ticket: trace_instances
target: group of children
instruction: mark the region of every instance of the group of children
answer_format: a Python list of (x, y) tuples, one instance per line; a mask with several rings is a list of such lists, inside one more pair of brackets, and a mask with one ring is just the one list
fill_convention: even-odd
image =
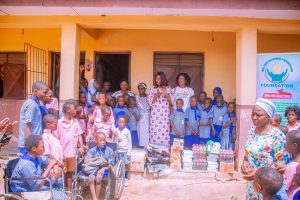
[(173, 143), (174, 138), (180, 138), (184, 139), (185, 148), (190, 149), (193, 144), (207, 143), (210, 140), (221, 143), (221, 149), (232, 150), (234, 149), (236, 122), (237, 120), (235, 110), (235, 103), (233, 102), (226, 103), (224, 99), (222, 94), (214, 94), (215, 102), (214, 106), (212, 98), (208, 98), (205, 92), (201, 92), (199, 98), (199, 102), (197, 97), (195, 96), (190, 97), (189, 107), (184, 111), (182, 110), (184, 102), (181, 98), (176, 100), (176, 109), (170, 117), (171, 127), (172, 127), (171, 136), (171, 146)]

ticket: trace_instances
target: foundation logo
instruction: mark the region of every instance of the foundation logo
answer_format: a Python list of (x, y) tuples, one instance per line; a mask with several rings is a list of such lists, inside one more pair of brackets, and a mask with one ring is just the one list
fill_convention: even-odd
[(286, 59), (278, 57), (276, 57), (267, 61), (263, 66), (262, 71), (265, 75), (265, 76), (270, 82), (275, 83), (281, 83), (285, 81), (293, 71), (293, 68), (291, 64)]

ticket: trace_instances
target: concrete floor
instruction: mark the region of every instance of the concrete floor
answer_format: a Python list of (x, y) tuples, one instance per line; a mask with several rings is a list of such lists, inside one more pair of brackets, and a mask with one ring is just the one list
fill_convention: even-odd
[(140, 175), (132, 175), (129, 182), (129, 186), (125, 188), (121, 199), (124, 200), (193, 200), (197, 199), (212, 200), (244, 200), (246, 197), (246, 182), (241, 180), (230, 180), (227, 175), (218, 174), (217, 176), (213, 173), (194, 173), (174, 172), (167, 177), (162, 177), (158, 179), (152, 178), (144, 178)]

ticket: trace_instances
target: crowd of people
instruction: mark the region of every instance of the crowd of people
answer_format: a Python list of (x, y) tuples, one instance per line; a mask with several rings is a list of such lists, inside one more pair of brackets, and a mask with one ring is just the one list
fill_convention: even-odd
[[(19, 151), (23, 156), (12, 175), (16, 177), (45, 176), (50, 177), (56, 187), (56, 199), (61, 199), (62, 173), (64, 173), (65, 184), (70, 192), (72, 185), (72, 179), (75, 172), (78, 156), (84, 159), (83, 170), (89, 178), (89, 183), (91, 194), (94, 200), (99, 198), (101, 187), (101, 181), (108, 173), (108, 169), (114, 165), (113, 152), (118, 148), (118, 156), (129, 166), (131, 158), (131, 151), (133, 147), (143, 147), (150, 144), (172, 145), (175, 138), (184, 139), (184, 149), (191, 149), (194, 144), (207, 143), (208, 141), (219, 142), (223, 150), (234, 150), (237, 117), (235, 110), (235, 101), (225, 102), (221, 88), (217, 87), (213, 90), (211, 99), (204, 90), (197, 97), (190, 86), (190, 79), (189, 74), (181, 73), (176, 77), (176, 88), (171, 88), (168, 84), (166, 76), (163, 72), (159, 72), (154, 76), (155, 83), (147, 93), (148, 86), (142, 82), (138, 84), (138, 95), (128, 90), (129, 86), (127, 80), (121, 80), (119, 91), (114, 92), (110, 90), (111, 85), (107, 80), (101, 86), (100, 82), (94, 79), (89, 82), (85, 79), (81, 79), (80, 84), (79, 100), (70, 99), (59, 103), (46, 83), (36, 81), (32, 86), (32, 96), (24, 102), (20, 112), (19, 141), (18, 145)], [(298, 106), (288, 107), (285, 114), (288, 122), (285, 126), (281, 126), (281, 118), (276, 112), (274, 104), (265, 99), (259, 99), (253, 109), (252, 116), (254, 127), (250, 130), (245, 147), (245, 156), (241, 171), (248, 182), (247, 199), (276, 199), (267, 197), (268, 195), (292, 199), (299, 194), (300, 150), (300, 126), (298, 122), (300, 115), (300, 110)], [(14, 192), (39, 190), (43, 190), (47, 187), (43, 181), (31, 181), (26, 182), (16, 181), (12, 183), (11, 187)], [(127, 169), (124, 177), (128, 179)], [(61, 106), (62, 110), (59, 110), (58, 102)], [(12, 127), (13, 123), (9, 123), (8, 127)]]

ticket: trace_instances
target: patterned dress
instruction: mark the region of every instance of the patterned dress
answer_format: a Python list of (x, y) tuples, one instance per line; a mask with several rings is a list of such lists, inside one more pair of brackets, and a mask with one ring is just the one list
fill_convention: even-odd
[(149, 129), (150, 111), (150, 107), (149, 96), (143, 97), (140, 96), (136, 96), (137, 104), (141, 114), (141, 117), (138, 123), (138, 127), (139, 143), (140, 146), (147, 146), (149, 143)]
[[(150, 119), (150, 134), (149, 132), (150, 139), (150, 143), (163, 144), (167, 146), (169, 146), (170, 142), (170, 124), (169, 120), (170, 112), (170, 105), (165, 96), (159, 96), (155, 102), (154, 103), (152, 102), (154, 97), (157, 93), (158, 92), (158, 88), (153, 86), (150, 90), (150, 94), (149, 95), (151, 108)], [(167, 91), (171, 98), (172, 100), (172, 92), (171, 88), (167, 85)]]
[[(245, 146), (245, 159), (249, 164), (251, 169), (258, 169), (259, 167), (270, 166), (276, 163), (281, 164), (285, 164), (284, 157), (286, 141), (285, 135), (278, 128), (274, 128), (267, 133), (263, 134), (256, 134), (253, 127), (249, 132), (249, 134)], [(247, 184), (247, 199), (250, 200), (255, 197), (259, 200), (263, 199), (261, 195), (254, 192), (253, 183), (249, 181)]]

